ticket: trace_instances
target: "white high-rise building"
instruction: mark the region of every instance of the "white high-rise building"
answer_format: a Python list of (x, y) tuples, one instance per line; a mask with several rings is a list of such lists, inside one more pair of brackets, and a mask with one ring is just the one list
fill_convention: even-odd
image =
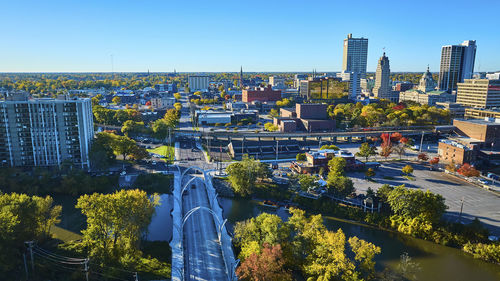
[[(344, 39), (343, 52), (343, 58), (342, 73), (349, 73), (351, 84), (351, 88), (353, 88), (354, 92), (350, 90), (350, 98), (354, 98), (361, 94), (360, 79), (366, 78), (367, 62), (368, 40), (367, 38), (353, 38), (351, 33), (346, 37), (348, 38)], [(348, 75), (346, 74), (342, 74), (343, 76)]]
[(206, 75), (190, 75), (188, 78), (188, 82), (190, 90), (193, 91), (207, 91), (209, 87), (210, 77)]
[(342, 72), (358, 72), (361, 79), (366, 77), (367, 62), (368, 38), (353, 38), (352, 34), (348, 34), (347, 38), (344, 39), (343, 54), (343, 61)]
[(390, 69), (389, 60), (387, 56), (386, 56), (384, 51), (382, 58), (380, 57), (376, 71), (375, 84), (373, 90), (373, 94), (376, 98), (381, 99), (386, 99), (393, 100), (392, 89), (390, 81)]

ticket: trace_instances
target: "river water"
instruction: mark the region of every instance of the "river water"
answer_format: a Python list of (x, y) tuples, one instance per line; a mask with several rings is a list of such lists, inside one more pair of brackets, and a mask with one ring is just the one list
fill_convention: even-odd
[[(500, 281), (500, 266), (474, 259), (460, 250), (435, 244), (403, 235), (344, 221), (329, 217), (325, 217), (325, 224), (329, 230), (335, 231), (340, 227), (348, 237), (355, 236), (373, 243), (382, 248), (382, 253), (375, 257), (377, 270), (382, 270), (387, 267), (395, 269), (399, 263), (401, 253), (407, 252), (412, 259), (419, 264), (420, 268), (416, 275), (418, 280), (433, 281), (451, 280), (456, 281)], [(235, 223), (258, 215), (263, 212), (274, 213), (285, 219), (289, 216), (283, 208), (277, 209), (263, 206), (254, 201), (243, 199), (218, 198), (220, 203), (224, 210), (224, 215), (228, 220), (227, 227), (232, 232)], [(170, 212), (172, 205), (173, 197), (167, 194), (161, 194), (161, 205), (156, 208), (156, 212), (148, 229), (147, 240), (170, 241), (172, 233), (172, 220)], [(69, 202), (65, 212), (70, 208), (73, 202)]]

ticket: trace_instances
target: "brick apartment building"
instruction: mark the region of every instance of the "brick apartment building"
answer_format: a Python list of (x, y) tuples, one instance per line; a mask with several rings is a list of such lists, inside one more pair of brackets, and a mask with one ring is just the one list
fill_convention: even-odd
[(273, 90), (271, 86), (270, 85), (266, 87), (256, 87), (253, 89), (246, 89), (242, 90), (242, 101), (245, 102), (252, 102), (256, 101), (265, 102), (273, 102), (281, 100), (282, 96), (281, 95), (281, 90)]
[(500, 158), (500, 119), (488, 119), (482, 120), (478, 119), (472, 120), (468, 120), (454, 119), (453, 124), (458, 137), (451, 137), (440, 141), (438, 145), (438, 152), (441, 163), (447, 164), (452, 163), (459, 165), (466, 163), (473, 164), (482, 164), (487, 165), (499, 159), (495, 159), (497, 154)]
[(278, 126), (281, 132), (293, 132), (297, 130), (310, 132), (325, 131), (333, 131), (336, 125), (335, 121), (328, 118), (327, 112), (328, 104), (311, 103), (309, 104), (296, 104), (295, 109), (291, 108), (285, 109), (284, 108), (280, 109), (280, 117), (274, 118), (274, 124)]

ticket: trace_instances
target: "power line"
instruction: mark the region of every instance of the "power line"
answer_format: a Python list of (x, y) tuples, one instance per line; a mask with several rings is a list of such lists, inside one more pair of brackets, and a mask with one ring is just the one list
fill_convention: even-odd
[(37, 250), (47, 255), (53, 256), (53, 257), (65, 260), (76, 261), (84, 262), (87, 259), (81, 258), (76, 258), (68, 257), (56, 254), (46, 250), (36, 245), (35, 246), (33, 249)]

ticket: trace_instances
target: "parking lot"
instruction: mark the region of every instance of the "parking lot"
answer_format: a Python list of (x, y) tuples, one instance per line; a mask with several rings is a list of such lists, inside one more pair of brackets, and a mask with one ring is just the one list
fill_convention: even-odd
[[(374, 182), (365, 180), (364, 172), (350, 172), (348, 174), (352, 179), (358, 193), (365, 193), (369, 186), (376, 191), (382, 184), (398, 185), (405, 184), (406, 187), (411, 188), (425, 190), (440, 194), (446, 199), (446, 204), (449, 208), (445, 216), (451, 220), (458, 221), (460, 214), (460, 210), (463, 202), (462, 222), (468, 222), (472, 220), (476, 217), (488, 227), (493, 234), (500, 235), (500, 204), (499, 195), (471, 184), (463, 180), (439, 171), (431, 171), (428, 166), (416, 163), (400, 162), (383, 163), (380, 168), (376, 170), (376, 174), (373, 178)], [(407, 164), (411, 164), (414, 169), (413, 176), (415, 180), (409, 180), (402, 175), (401, 168)]]

